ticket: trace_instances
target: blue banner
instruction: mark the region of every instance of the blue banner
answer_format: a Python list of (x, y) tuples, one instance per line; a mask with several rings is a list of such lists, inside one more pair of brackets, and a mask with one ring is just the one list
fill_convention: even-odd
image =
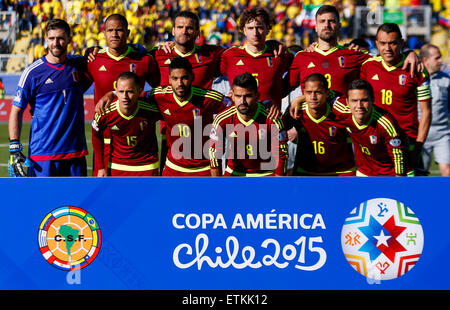
[(2, 231), (0, 243), (0, 290), (290, 290), (422, 290), (449, 289), (450, 270), (444, 265), (450, 256), (450, 242), (447, 237), (450, 209), (446, 192), (450, 187), (450, 179), (443, 177), (389, 178), (328, 178), (324, 177), (244, 178), (7, 178), (0, 179), (2, 203)]

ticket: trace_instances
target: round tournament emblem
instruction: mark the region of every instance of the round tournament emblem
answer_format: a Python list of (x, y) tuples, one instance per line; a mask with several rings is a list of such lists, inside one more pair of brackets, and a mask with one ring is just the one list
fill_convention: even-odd
[(379, 280), (385, 280), (394, 279), (401, 276), (413, 268), (422, 253), (424, 242), (424, 234), (419, 220), (412, 210), (402, 203), (392, 199), (382, 198), (376, 198), (364, 202), (350, 212), (350, 216), (346, 219), (341, 234), (341, 243), (344, 254), (351, 266), (361, 274), (370, 279)]
[(49, 213), (40, 224), (38, 236), (40, 251), (47, 262), (57, 268), (68, 271), (84, 268), (90, 264), (96, 257), (99, 251), (101, 244), (101, 232), (97, 222), (92, 215), (80, 208), (72, 206), (64, 206)]

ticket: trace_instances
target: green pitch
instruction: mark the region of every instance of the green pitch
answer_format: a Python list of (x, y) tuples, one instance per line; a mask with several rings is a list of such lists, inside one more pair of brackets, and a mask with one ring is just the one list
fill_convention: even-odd
[[(8, 170), (7, 165), (9, 153), (8, 148), (9, 141), (8, 132), (8, 127), (7, 123), (0, 123), (0, 177), (8, 177)], [(88, 173), (89, 176), (92, 176), (92, 169), (93, 157), (91, 134), (91, 122), (86, 122), (85, 126), (86, 136), (89, 154), (87, 157)], [(30, 127), (30, 123), (23, 123), (22, 136), (21, 140), (23, 144), (24, 148), (24, 154), (27, 155), (28, 153), (28, 143)], [(430, 176), (438, 176), (440, 175), (438, 166), (433, 162), (430, 171)], [(161, 142), (160, 140), (159, 129), (159, 123), (157, 123), (156, 129), (159, 146)]]

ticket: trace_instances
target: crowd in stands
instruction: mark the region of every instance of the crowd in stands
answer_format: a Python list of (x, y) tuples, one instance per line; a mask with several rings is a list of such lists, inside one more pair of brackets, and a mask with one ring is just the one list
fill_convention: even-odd
[(219, 44), (225, 47), (241, 43), (242, 37), (237, 28), (237, 18), (244, 9), (251, 6), (260, 5), (267, 7), (273, 14), (274, 22), (270, 38), (283, 42), (288, 46), (296, 45), (307, 46), (314, 39), (314, 17), (315, 11), (321, 4), (331, 4), (337, 7), (341, 15), (342, 23), (341, 40), (348, 42), (352, 34), (353, 19), (355, 6), (367, 6), (373, 10), (379, 5), (392, 6), (413, 6), (431, 3), (433, 11), (433, 23), (439, 24), (443, 27), (450, 27), (450, 0), (310, 0), (229, 0), (221, 1), (199, 0), (128, 0), (120, 2), (111, 0), (38, 0), (32, 1), (4, 0), (0, 2), (2, 10), (16, 10), (20, 16), (20, 29), (32, 29), (32, 39), (31, 46), (35, 59), (41, 56), (45, 53), (43, 38), (43, 31), (45, 23), (48, 19), (57, 18), (65, 19), (73, 28), (73, 43), (69, 50), (73, 53), (83, 53), (85, 48), (95, 45), (105, 46), (105, 39), (101, 31), (104, 19), (112, 13), (119, 13), (125, 15), (129, 23), (131, 43), (137, 43), (150, 48), (159, 42), (168, 40), (171, 36), (172, 19), (178, 10), (188, 10), (195, 11), (201, 17), (201, 35), (198, 39), (198, 43), (207, 42), (211, 44)]

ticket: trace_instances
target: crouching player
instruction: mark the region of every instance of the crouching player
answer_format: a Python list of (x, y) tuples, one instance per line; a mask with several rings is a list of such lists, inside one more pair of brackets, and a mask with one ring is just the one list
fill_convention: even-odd
[(226, 168), (223, 176), (281, 176), (286, 174), (287, 162), (287, 136), (282, 122), (279, 117), (273, 121), (269, 118), (265, 107), (258, 102), (259, 95), (256, 79), (249, 73), (244, 73), (236, 77), (233, 81), (231, 96), (234, 105), (219, 113), (214, 120), (211, 130), (210, 139), (211, 176), (220, 176), (222, 167), (221, 160), (225, 144), (228, 148)]
[[(119, 75), (116, 81), (116, 90), (117, 100), (112, 102), (104, 114), (95, 114), (92, 124), (92, 140), (94, 151), (95, 166), (99, 168), (97, 176), (157, 176), (159, 169), (158, 148), (155, 130), (155, 124), (161, 117), (158, 107), (147, 102), (145, 98), (139, 98), (141, 91), (139, 78), (135, 73), (129, 72), (124, 72)], [(104, 162), (104, 148), (105, 144), (109, 144), (111, 149), (109, 161), (106, 166)], [(108, 128), (111, 134), (111, 139), (104, 139), (103, 133)]]
[(406, 138), (394, 118), (387, 112), (379, 108), (374, 105), (374, 92), (372, 87), (367, 81), (361, 80), (354, 80), (350, 84), (347, 91), (347, 97), (346, 101), (347, 105), (339, 100), (335, 101), (333, 108), (336, 114), (342, 117), (342, 121), (346, 128), (353, 142), (355, 155), (355, 161), (357, 168), (356, 176), (406, 176), (405, 160)]

